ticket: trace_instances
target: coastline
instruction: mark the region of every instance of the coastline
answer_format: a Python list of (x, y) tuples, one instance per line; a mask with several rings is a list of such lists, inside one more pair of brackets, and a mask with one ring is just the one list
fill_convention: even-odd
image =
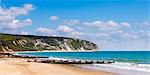
[[(85, 51), (74, 51), (72, 50), (72, 51), (60, 51), (58, 50), (58, 51), (48, 51), (48, 50), (43, 50), (43, 51), (15, 51), (15, 52), (12, 52), (12, 53), (26, 53), (26, 52), (96, 52), (96, 51), (100, 51), (100, 50), (85, 50)], [(11, 52), (10, 53), (11, 53)]]
[[(92, 74), (88, 72), (91, 72), (91, 71), (94, 72), (92, 71), (96, 72), (94, 71), (98, 72), (96, 71), (100, 72), (100, 74), (97, 74), (98, 75), (104, 75), (102, 74), (101, 73), (106, 72), (106, 75), (108, 74), (109, 75), (129, 75), (133, 74), (134, 75), (134, 74), (139, 75), (149, 75), (150, 71), (150, 66), (149, 64), (130, 62), (115, 62), (117, 63), (109, 64), (95, 64), (85, 65), (87, 64), (83, 65), (84, 64), (80, 65), (81, 64), (77, 65), (67, 64), (63, 65), (63, 67), (65, 70), (67, 66), (75, 68), (73, 71), (75, 70), (75, 71), (79, 69), (81, 69), (83, 72), (83, 70), (86, 71), (84, 70), (89, 71), (86, 73), (88, 73), (91, 75), (96, 75), (96, 74)], [(23, 64), (19, 62), (19, 63), (17, 61), (22, 60), (24, 61), (21, 61), (25, 64), (34, 65), (35, 66), (39, 65), (43, 65), (46, 63), (39, 63), (41, 62), (37, 63), (34, 59), (35, 58), (22, 57), (20, 58), (8, 56), (8, 58), (5, 58), (4, 56), (4, 59), (9, 59), (5, 61), (7, 64), (4, 65), (8, 65), (8, 63), (9, 61), (9, 65), (11, 63), (17, 62), (17, 64), (22, 64), (21, 65)], [(57, 67), (61, 68), (62, 67), (61, 65), (63, 64), (49, 64), (49, 63), (48, 61), (47, 65), (48, 64), (44, 69), (43, 70), (45, 69), (50, 67), (51, 66), (48, 67), (48, 65), (53, 65), (53, 66), (60, 65)], [(86, 74), (81, 72), (76, 72), (80, 74), (78, 75), (88, 75)], [(131, 52), (128, 53), (127, 52), (121, 52), (123, 53), (127, 53), (126, 55), (131, 54)], [(63, 55), (65, 58), (65, 54), (60, 54), (58, 55)], [(83, 56), (80, 56), (81, 55), (83, 55), (82, 53), (78, 53), (81, 54), (79, 56), (82, 57)], [(86, 53), (88, 54), (84, 54), (85, 55), (87, 56), (90, 54)], [(30, 60), (29, 61), (29, 62), (27, 62), (28, 60), (26, 59), (32, 59)], [(11, 64), (11, 67), (15, 65), (13, 64)], [(140, 53), (136, 52), (135, 55)], [(58, 69), (54, 67), (53, 67), (53, 69)], [(110, 53), (109, 52), (109, 55), (107, 54), (109, 57)], [(144, 54), (145, 56), (145, 53), (141, 54), (143, 55)], [(3, 58), (0, 58), (1, 61)], [(6, 74), (4, 75), (8, 75), (10, 74)], [(27, 67), (25, 70), (28, 69)], [(105, 59), (105, 57), (102, 58)], [(55, 74), (58, 75), (60, 74)], [(63, 74), (66, 75), (68, 74)], [(55, 55), (57, 55), (56, 53)], [(7, 57), (7, 55), (5, 56)], [(140, 56), (139, 58), (141, 58)], [(60, 59), (62, 59), (61, 57)], [(30, 62), (30, 64), (28, 63)], [(62, 71), (64, 71), (63, 69)], [(77, 75), (79, 74), (75, 74)], [(75, 55), (76, 57), (76, 54)]]
[(88, 69), (78, 67), (78, 66), (63, 64), (49, 64), (43, 63), (29, 62), (25, 62), (28, 60), (24, 58), (0, 58), (0, 75), (42, 75), (40, 74), (47, 75), (71, 75), (69, 74), (76, 75), (117, 75), (109, 72), (101, 71), (100, 71)]

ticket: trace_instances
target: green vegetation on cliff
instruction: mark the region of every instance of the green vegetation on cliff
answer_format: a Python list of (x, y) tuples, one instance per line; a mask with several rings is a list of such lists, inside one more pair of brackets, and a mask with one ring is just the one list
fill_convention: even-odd
[(4, 34), (0, 33), (0, 52), (5, 52), (22, 51), (45, 51), (43, 50), (50, 51), (83, 51), (98, 50), (98, 49), (97, 45), (88, 41), (84, 40), (77, 39), (73, 38), (61, 37), (54, 37), (42, 36), (26, 35), (20, 35)]

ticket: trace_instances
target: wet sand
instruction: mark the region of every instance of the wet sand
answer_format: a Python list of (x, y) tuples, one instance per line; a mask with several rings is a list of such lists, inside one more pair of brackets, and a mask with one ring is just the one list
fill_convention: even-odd
[(107, 72), (101, 71), (97, 71), (93, 70), (85, 69), (79, 67), (67, 65), (59, 64), (51, 64), (43, 63), (31, 62), (27, 62), (26, 63), (27, 59), (15, 58), (11, 59), (11, 58), (6, 59), (2, 59), (2, 61), (0, 57), (0, 75), (115, 75), (115, 74)]

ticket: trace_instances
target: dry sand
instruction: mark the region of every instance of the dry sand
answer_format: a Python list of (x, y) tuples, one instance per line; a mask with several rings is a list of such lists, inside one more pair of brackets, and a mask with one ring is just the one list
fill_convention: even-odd
[(0, 58), (0, 75), (114, 75), (114, 74), (106, 72), (101, 71), (97, 71), (93, 70), (84, 69), (77, 67), (68, 65), (56, 64), (49, 64), (43, 63), (29, 62), (25, 62), (26, 59), (16, 59), (12, 58), (14, 59), (1, 60)]

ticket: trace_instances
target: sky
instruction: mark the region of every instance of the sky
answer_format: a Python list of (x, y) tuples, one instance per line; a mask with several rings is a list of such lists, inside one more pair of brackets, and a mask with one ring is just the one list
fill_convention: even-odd
[(131, 51), (139, 51), (141, 50), (150, 51), (150, 0), (0, 0), (0, 33), (18, 34), (27, 35), (33, 35), (54, 36), (59, 36), (77, 38), (81, 39), (88, 40), (97, 44), (101, 50), (106, 51), (110, 50), (113, 51), (119, 50), (120, 51), (126, 50)]

